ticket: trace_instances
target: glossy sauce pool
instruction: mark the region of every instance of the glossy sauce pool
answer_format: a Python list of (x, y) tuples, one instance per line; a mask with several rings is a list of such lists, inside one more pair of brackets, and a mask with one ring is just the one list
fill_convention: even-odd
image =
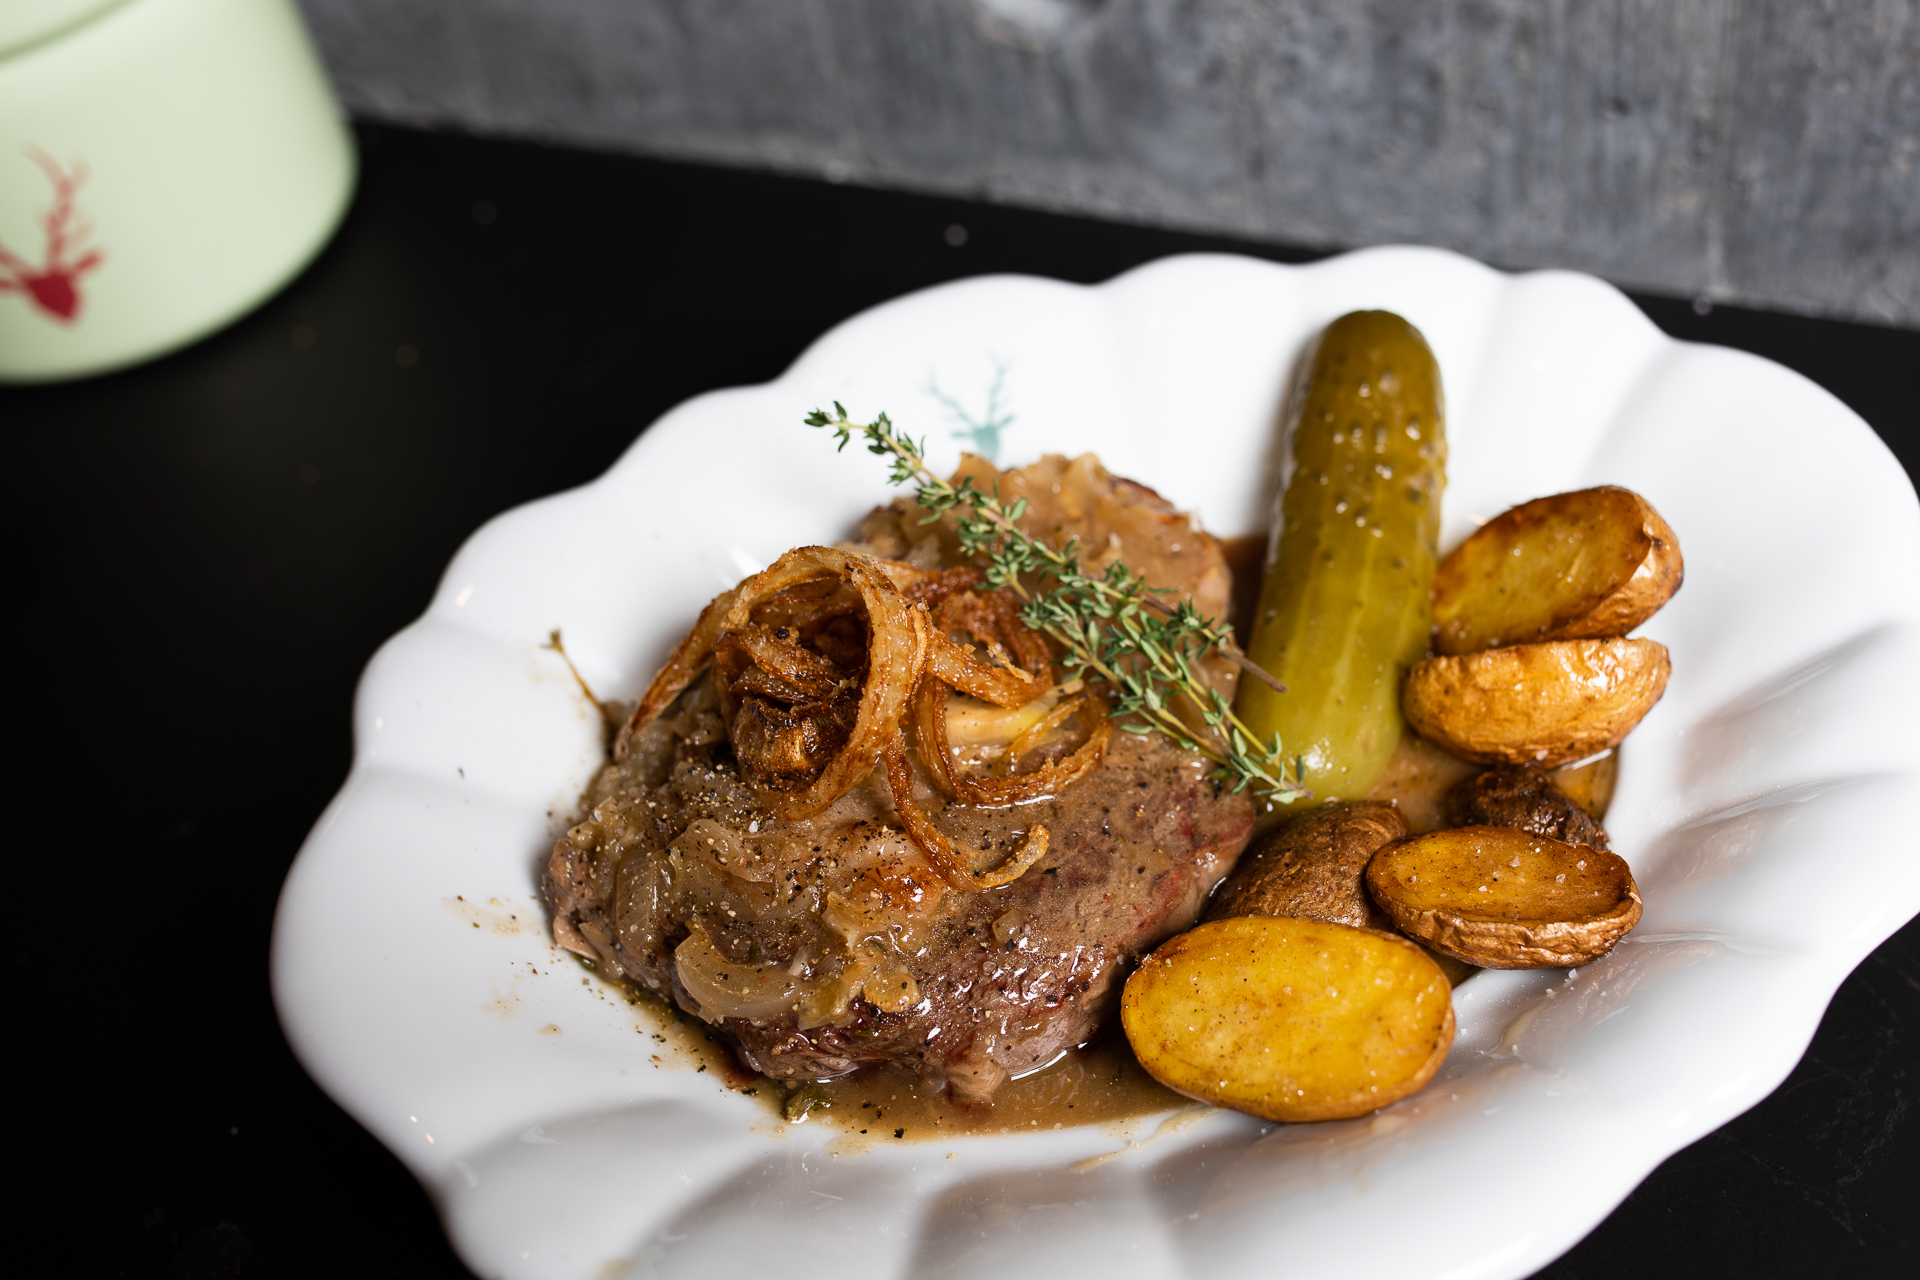
[(810, 1088), (831, 1107), (811, 1114), (853, 1135), (881, 1141), (929, 1141), (961, 1136), (1028, 1132), (1102, 1124), (1170, 1111), (1190, 1104), (1191, 1100), (1156, 1083), (1138, 1064), (1114, 1018), (1087, 1046), (1070, 1051), (1054, 1064), (1002, 1085), (990, 1107), (964, 1106), (920, 1090), (914, 1073), (896, 1066), (872, 1068)]
[(761, 1099), (772, 1119), (791, 1122), (789, 1099), (803, 1092), (813, 1105), (805, 1120), (856, 1138), (855, 1147), (1107, 1124), (1191, 1106), (1191, 1100), (1156, 1083), (1138, 1064), (1114, 1018), (1089, 1044), (1067, 1053), (1051, 1065), (1002, 1085), (990, 1107), (965, 1106), (922, 1091), (915, 1073), (896, 1066), (870, 1067), (836, 1080), (793, 1087), (743, 1069), (721, 1035), (659, 998), (615, 982), (604, 984), (645, 1016), (640, 1028), (655, 1038), (663, 1052), (655, 1058), (660, 1067), (686, 1066), (713, 1076), (730, 1090)]

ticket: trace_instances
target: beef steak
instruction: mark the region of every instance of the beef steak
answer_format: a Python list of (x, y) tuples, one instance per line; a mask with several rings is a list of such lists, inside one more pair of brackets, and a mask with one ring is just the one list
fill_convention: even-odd
[[(916, 802), (981, 870), (1000, 864), (1036, 822), (1050, 832), (1048, 853), (1012, 884), (975, 893), (950, 887), (903, 832), (881, 770), (807, 820), (772, 817), (739, 772), (711, 682), (699, 681), (637, 736), (625, 759), (602, 769), (583, 800), (588, 815), (555, 845), (543, 886), (554, 913), (556, 939), (611, 973), (672, 997), (682, 1008), (724, 1030), (751, 1068), (780, 1080), (825, 1080), (873, 1063), (902, 1063), (963, 1101), (987, 1102), (1000, 1084), (1086, 1041), (1117, 999), (1117, 982), (1134, 958), (1194, 921), (1208, 893), (1231, 868), (1252, 831), (1252, 802), (1209, 781), (1205, 760), (1157, 734), (1115, 733), (1099, 766), (1049, 799), (999, 809), (945, 803), (914, 760)], [(1032, 519), (1127, 563), (1219, 614), (1230, 580), (1218, 544), (1149, 490), (1110, 476), (1093, 459), (1054, 459), (993, 477), (1034, 492)], [(880, 511), (863, 526), (868, 551), (934, 565), (956, 559), (902, 509)]]

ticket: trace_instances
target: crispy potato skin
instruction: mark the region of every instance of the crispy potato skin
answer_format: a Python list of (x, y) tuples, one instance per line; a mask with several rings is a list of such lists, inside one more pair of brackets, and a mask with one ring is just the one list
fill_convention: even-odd
[(1608, 952), (1640, 919), (1643, 904), (1626, 862), (1609, 852), (1568, 844), (1508, 827), (1470, 826), (1421, 835), (1383, 847), (1365, 873), (1369, 891), (1404, 932), (1440, 952), (1475, 965), (1493, 968), (1534, 968), (1583, 965)]
[(1650, 618), (1681, 587), (1685, 567), (1676, 536), (1652, 505), (1634, 492), (1613, 485), (1542, 498), (1514, 507), (1483, 526), (1448, 555), (1436, 571), (1434, 590), (1434, 649), (1443, 656), (1549, 640), (1622, 636)]
[(1511, 827), (1571, 844), (1583, 845), (1604, 851), (1610, 848), (1605, 829), (1588, 812), (1555, 785), (1549, 775), (1532, 766), (1499, 766), (1467, 779), (1450, 789), (1445, 802), (1447, 825), (1457, 827), (1480, 825)]
[(1403, 710), (1415, 730), (1454, 756), (1487, 764), (1531, 764), (1550, 769), (1614, 747), (1637, 725), (1663, 694), (1672, 667), (1665, 647), (1651, 640), (1614, 638), (1555, 641), (1425, 659), (1412, 669), (1403, 692)]
[(1388, 1105), (1424, 1087), (1445, 1059), (1456, 1029), (1448, 981), (1432, 957), (1404, 938), (1329, 922), (1291, 918), (1241, 917), (1206, 923), (1161, 945), (1128, 980), (1122, 1001), (1122, 1025), (1141, 1065), (1159, 1082), (1190, 1097), (1272, 1120), (1305, 1121), (1352, 1118)]
[(1257, 841), (1215, 893), (1204, 918), (1210, 921), (1245, 916), (1299, 917), (1391, 931), (1391, 919), (1373, 903), (1362, 881), (1365, 869), (1379, 847), (1408, 835), (1408, 825), (1393, 806), (1373, 801), (1334, 803), (1297, 816)]

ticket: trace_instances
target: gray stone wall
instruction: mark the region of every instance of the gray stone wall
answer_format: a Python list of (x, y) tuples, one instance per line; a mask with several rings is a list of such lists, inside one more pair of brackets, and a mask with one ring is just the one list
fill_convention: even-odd
[(1506, 267), (1561, 265), (1668, 292), (1911, 325), (1920, 324), (1920, 0), (301, 0), (346, 103), (361, 116), (772, 169), (1315, 246), (1411, 241), (1448, 246)]

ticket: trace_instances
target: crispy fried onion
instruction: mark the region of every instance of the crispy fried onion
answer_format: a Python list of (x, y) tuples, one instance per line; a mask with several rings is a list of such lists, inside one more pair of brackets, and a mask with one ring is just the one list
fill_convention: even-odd
[(739, 588), (735, 588), (721, 593), (703, 609), (694, 626), (674, 649), (667, 662), (655, 677), (616, 738), (613, 753), (615, 761), (624, 761), (631, 751), (634, 739), (641, 729), (659, 717), (687, 686), (707, 668)]
[(1014, 882), (1048, 852), (1050, 838), (1046, 827), (1037, 824), (1030, 828), (1020, 844), (1003, 864), (986, 872), (973, 873), (962, 853), (918, 806), (912, 793), (912, 772), (906, 756), (904, 735), (897, 733), (886, 749), (885, 762), (890, 791), (906, 832), (948, 883), (961, 890), (986, 890)]
[[(1003, 707), (1022, 707), (1053, 687), (1046, 640), (1023, 624), (1008, 593), (972, 591), (982, 576), (974, 568), (934, 572), (821, 547), (802, 547), (714, 600), (674, 651), (619, 734), (614, 758), (626, 759), (637, 733), (660, 715), (703, 670), (710, 670), (741, 774), (783, 818), (800, 819), (819, 813), (885, 762), (890, 792), (908, 835), (955, 888), (978, 891), (1012, 882), (1046, 853), (1049, 834), (1036, 824), (1004, 865), (979, 874), (914, 801), (903, 730), (910, 710), (923, 759), (938, 790), (961, 803), (1003, 807), (1051, 795), (1098, 764), (1111, 732), (1102, 703), (1085, 695), (1062, 703), (1016, 739), (1009, 758), (1014, 763), (1077, 713), (1088, 731), (1080, 748), (1023, 776), (976, 778), (961, 770), (946, 736), (946, 700), (954, 688)], [(954, 632), (968, 633), (987, 653), (950, 638)]]
[[(936, 647), (929, 657), (929, 674), (939, 678), (922, 680), (915, 694), (914, 727), (919, 752), (937, 789), (952, 800), (971, 805), (995, 807), (1019, 804), (1047, 797), (1091, 771), (1100, 762), (1112, 733), (1104, 702), (1086, 694), (1064, 701), (1019, 736), (1009, 747), (1008, 763), (1014, 766), (1050, 733), (1078, 713), (1087, 730), (1084, 743), (1064, 759), (1048, 762), (1030, 773), (1001, 777), (976, 777), (963, 771), (953, 755), (945, 718), (950, 686), (1001, 706), (1022, 706), (1051, 686), (1050, 662), (1043, 638), (1020, 622), (1014, 604), (1005, 592), (960, 591), (942, 600), (935, 614)], [(1032, 679), (1020, 682), (1022, 672), (987, 666), (970, 650), (946, 640), (948, 631), (969, 631), (995, 658), (1017, 662)], [(942, 669), (935, 664), (944, 654), (937, 646), (943, 641), (975, 670)], [(991, 682), (981, 677), (982, 670), (996, 678)]]
[(1002, 807), (1035, 801), (1052, 795), (1098, 766), (1113, 732), (1102, 700), (1085, 694), (1066, 700), (1016, 738), (1009, 748), (1008, 761), (1013, 764), (1037, 746), (1047, 733), (1078, 713), (1088, 728), (1085, 741), (1064, 759), (1046, 762), (1030, 772), (999, 777), (977, 777), (964, 771), (954, 757), (948, 735), (946, 710), (950, 689), (936, 681), (923, 681), (915, 693), (914, 730), (921, 757), (936, 789), (956, 802), (983, 807)]
[[(926, 610), (911, 603), (870, 558), (820, 547), (794, 549), (737, 589), (714, 653), (714, 676), (740, 771), (782, 817), (805, 818), (821, 812), (870, 773), (897, 731), (926, 658), (932, 623)], [(860, 654), (855, 608), (865, 613), (864, 655)]]
[[(1001, 707), (1020, 707), (1046, 692), (1052, 685), (1050, 658), (1043, 637), (1021, 623), (1011, 599), (1004, 590), (986, 593), (958, 588), (939, 601), (935, 615), (934, 642), (929, 654), (928, 676)], [(982, 661), (971, 648), (951, 641), (949, 632), (966, 631), (983, 644), (993, 663)]]

